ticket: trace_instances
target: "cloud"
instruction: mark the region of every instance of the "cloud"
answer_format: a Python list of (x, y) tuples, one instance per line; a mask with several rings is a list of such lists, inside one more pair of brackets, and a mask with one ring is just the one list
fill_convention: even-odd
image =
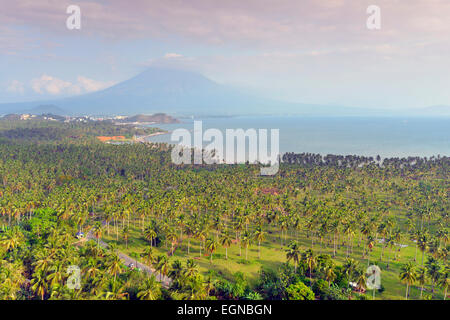
[(101, 90), (111, 86), (115, 84), (116, 83), (112, 81), (104, 82), (98, 81), (81, 76), (77, 77), (78, 84), (81, 88), (83, 90), (86, 92), (91, 92)]
[(175, 53), (166, 53), (164, 56), (165, 59), (179, 58), (183, 57), (183, 55)]
[(106, 82), (97, 81), (86, 77), (80, 76), (77, 77), (77, 81), (74, 83), (57, 78), (49, 75), (44, 74), (40, 77), (31, 80), (31, 87), (36, 93), (43, 94), (57, 95), (66, 94), (79, 94), (89, 92), (97, 91), (105, 88), (110, 86), (114, 84), (112, 81)]
[(37, 93), (42, 94), (47, 93), (52, 95), (56, 95), (64, 93), (68, 91), (72, 91), (72, 93), (77, 93), (71, 82), (66, 81), (44, 74), (40, 78), (36, 78), (31, 81), (31, 86), (33, 90)]
[[(405, 39), (423, 36), (445, 39), (450, 30), (448, 19), (450, 12), (450, 2), (446, 0), (411, 0), (407, 1), (377, 0), (376, 4), (381, 7), (382, 21), (382, 28), (376, 37), (371, 36), (366, 29), (366, 9), (374, 0), (245, 0), (212, 1), (208, 0), (190, 0), (189, 4), (174, 0), (135, 0), (132, 7), (121, 0), (98, 1), (92, 0), (81, 0), (76, 3), (81, 7), (82, 27), (77, 34), (108, 37), (114, 39), (128, 39), (137, 37), (166, 39), (173, 38), (220, 45), (226, 44), (256, 46), (281, 45), (295, 47), (311, 45), (350, 43), (357, 41), (385, 41), (392, 38)], [(68, 16), (65, 10), (72, 0), (47, 1), (17, 0), (4, 2), (0, 15), (0, 20), (4, 24), (30, 26), (43, 31), (49, 31), (67, 35), (75, 34), (65, 28), (65, 21)]]
[[(357, 96), (361, 97), (361, 101), (371, 100), (374, 91), (387, 93), (377, 95), (380, 99), (389, 95), (397, 97), (402, 104), (429, 104), (425, 99), (431, 100), (438, 96), (449, 99), (445, 85), (448, 81), (450, 45), (449, 0), (266, 0), (229, 0), (225, 1), (191, 0), (187, 3), (177, 0), (134, 0), (132, 6), (121, 0), (77, 0), (81, 9), (82, 29), (75, 31), (66, 30), (66, 6), (73, 4), (72, 0), (16, 0), (3, 2), (0, 12), (0, 54), (19, 55), (24, 52), (30, 55), (52, 54), (56, 57), (46, 60), (64, 59), (76, 63), (86, 58), (96, 68), (108, 63), (121, 72), (131, 64), (138, 64), (140, 69), (147, 65), (178, 66), (199, 71), (215, 80), (227, 83), (259, 86), (267, 91), (279, 90), (281, 96), (290, 93), (301, 101), (321, 101), (325, 99), (343, 104)], [(45, 94), (61, 94), (91, 92), (108, 85), (91, 79), (55, 79), (37, 79), (35, 88)], [(374, 4), (381, 8), (381, 30), (371, 31), (366, 28), (367, 7)], [(42, 39), (62, 42), (68, 49), (44, 48)], [(72, 58), (73, 49), (78, 40), (81, 48), (84, 44), (87, 53)], [(118, 61), (96, 58), (106, 52), (113, 54), (116, 47), (122, 49), (116, 52)], [(100, 46), (105, 43), (104, 51), (89, 50), (94, 42)], [(423, 94), (422, 100), (410, 97), (409, 91)], [(140, 63), (146, 56), (145, 51), (151, 52), (151, 59)]]
[(12, 80), (7, 87), (6, 90), (9, 92), (23, 94), (24, 92), (24, 87), (23, 83), (17, 80)]

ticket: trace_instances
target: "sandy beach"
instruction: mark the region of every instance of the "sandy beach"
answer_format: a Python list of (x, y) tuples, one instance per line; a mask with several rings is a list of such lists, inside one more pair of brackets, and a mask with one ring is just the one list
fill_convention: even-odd
[(148, 135), (138, 136), (135, 137), (135, 141), (138, 142), (149, 142), (146, 139), (153, 136), (156, 136), (170, 133), (171, 132), (163, 131), (159, 131), (161, 132), (156, 132)]

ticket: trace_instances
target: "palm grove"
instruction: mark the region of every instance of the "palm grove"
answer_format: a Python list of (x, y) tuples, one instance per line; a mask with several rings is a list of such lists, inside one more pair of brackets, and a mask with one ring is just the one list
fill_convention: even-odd
[[(449, 284), (448, 241), (449, 185), (450, 159), (446, 157), (374, 159), (369, 157), (302, 154), (285, 154), (278, 176), (261, 178), (258, 165), (216, 165), (176, 166), (170, 162), (170, 146), (145, 143), (109, 145), (98, 142), (91, 137), (116, 130), (112, 124), (71, 125), (40, 122), (30, 127), (19, 121), (0, 125), (0, 258), (0, 299), (373, 299), (445, 299)], [(366, 268), (374, 263), (381, 268), (382, 286), (378, 291), (367, 290)], [(69, 275), (67, 268), (73, 265), (80, 266), (82, 287), (70, 290), (66, 284)], [(151, 274), (124, 263), (123, 254), (150, 267), (155, 272)], [(91, 235), (89, 239), (76, 239), (75, 234)], [(49, 128), (59, 131), (55, 139), (48, 132)], [(170, 283), (160, 282), (166, 277), (170, 278)]]

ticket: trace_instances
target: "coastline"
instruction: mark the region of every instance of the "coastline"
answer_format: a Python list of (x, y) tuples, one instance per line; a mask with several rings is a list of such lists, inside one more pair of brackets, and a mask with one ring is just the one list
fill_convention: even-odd
[[(339, 155), (355, 155), (373, 157), (379, 155), (383, 158), (400, 158), (417, 157), (450, 156), (450, 133), (448, 129), (448, 119), (385, 118), (315, 117), (235, 117), (231, 119), (221, 118), (211, 118), (203, 120), (202, 126), (204, 130), (211, 128), (219, 129), (225, 136), (226, 129), (236, 129), (241, 128), (245, 130), (251, 128), (280, 129), (279, 148), (280, 153), (307, 153), (320, 154), (324, 157), (328, 154)], [(193, 127), (193, 120), (179, 124), (163, 126), (164, 130), (173, 130), (181, 128), (191, 131)], [(161, 135), (155, 138), (149, 138), (150, 141), (171, 143), (170, 136)]]
[(134, 141), (139, 142), (149, 142), (145, 139), (147, 139), (154, 136), (162, 135), (170, 133), (171, 132), (165, 131), (159, 131), (148, 135), (136, 136), (135, 135)]

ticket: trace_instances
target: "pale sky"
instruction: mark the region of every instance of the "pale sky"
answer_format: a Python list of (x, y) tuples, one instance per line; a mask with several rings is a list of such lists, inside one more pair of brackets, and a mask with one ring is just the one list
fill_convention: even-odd
[[(199, 72), (218, 82), (242, 88), (257, 94), (288, 101), (361, 107), (395, 109), (450, 104), (450, 0), (188, 0), (78, 1), (54, 0), (0, 0), (0, 103), (56, 98), (96, 91), (129, 78), (152, 65), (185, 68)], [(78, 5), (81, 10), (81, 30), (69, 30), (66, 26), (68, 5)], [(365, 26), (369, 14), (365, 11), (369, 5), (378, 5), (381, 10), (381, 30), (370, 30)]]

